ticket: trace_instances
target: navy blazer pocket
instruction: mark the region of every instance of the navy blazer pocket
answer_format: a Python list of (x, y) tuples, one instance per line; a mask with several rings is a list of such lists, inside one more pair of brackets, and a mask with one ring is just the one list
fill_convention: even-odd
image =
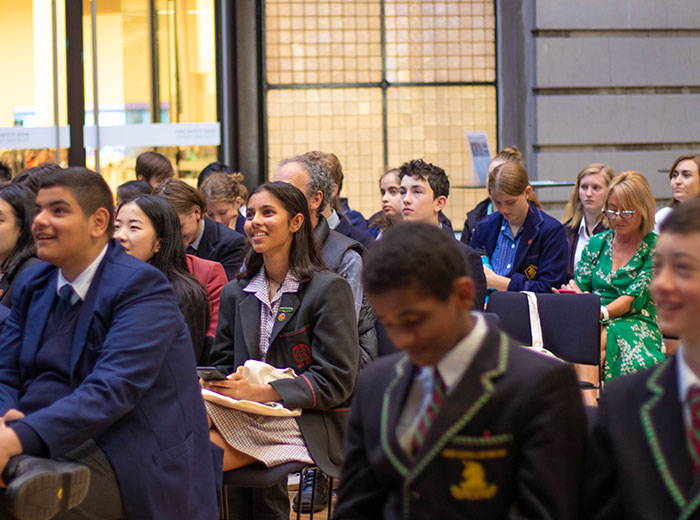
[(192, 451), (194, 447), (194, 438), (191, 431), (184, 440), (168, 448), (161, 450), (153, 455), (153, 459), (156, 465), (162, 468), (164, 468), (174, 462), (189, 460), (189, 455)]

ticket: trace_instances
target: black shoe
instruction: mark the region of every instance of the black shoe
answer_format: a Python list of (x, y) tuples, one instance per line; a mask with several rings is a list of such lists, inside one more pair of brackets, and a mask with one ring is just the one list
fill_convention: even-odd
[(10, 512), (19, 520), (49, 520), (59, 513), (76, 507), (86, 498), (90, 481), (90, 470), (83, 465), (24, 455), (12, 458), (3, 476), (7, 485), (5, 501)]
[(299, 507), (299, 501), (301, 496), (301, 512), (307, 514), (311, 512), (312, 494), (312, 488), (315, 478), (316, 484), (314, 498), (314, 505), (313, 510), (315, 513), (324, 509), (328, 503), (330, 492), (329, 485), (330, 481), (329, 477), (319, 470), (314, 469), (310, 469), (306, 471), (300, 490), (294, 498), (293, 508), (296, 513)]

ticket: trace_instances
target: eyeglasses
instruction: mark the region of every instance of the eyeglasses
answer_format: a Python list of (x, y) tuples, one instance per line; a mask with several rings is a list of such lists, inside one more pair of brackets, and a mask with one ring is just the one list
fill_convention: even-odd
[(632, 219), (636, 212), (636, 210), (624, 210), (620, 211), (606, 210), (601, 211), (610, 218), (614, 217), (619, 218), (628, 219)]

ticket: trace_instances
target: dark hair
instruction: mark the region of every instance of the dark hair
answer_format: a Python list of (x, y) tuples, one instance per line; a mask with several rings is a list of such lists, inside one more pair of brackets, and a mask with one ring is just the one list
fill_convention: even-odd
[(36, 200), (35, 195), (29, 188), (10, 184), (0, 186), (0, 198), (9, 204), (16, 220), (16, 224), (20, 232), (16, 244), (10, 253), (0, 266), (0, 270), (10, 281), (14, 276), (18, 268), (29, 258), (36, 255), (36, 248), (31, 229), (35, 211)]
[(151, 179), (155, 179), (159, 183), (174, 176), (174, 171), (170, 160), (165, 156), (157, 152), (149, 151), (140, 154), (137, 158), (135, 166), (135, 170), (137, 177), (141, 176), (146, 181), (150, 183)]
[(173, 207), (164, 199), (153, 195), (145, 194), (122, 202), (117, 209), (117, 214), (125, 204), (133, 203), (137, 205), (149, 219), (155, 231), (156, 238), (160, 241), (160, 249), (147, 261), (162, 272), (170, 282), (181, 310), (190, 331), (195, 348), (201, 348), (204, 340), (204, 335), (209, 326), (210, 316), (207, 292), (197, 279), (188, 270), (183, 239), (181, 234), (179, 217)]
[(204, 181), (213, 173), (219, 173), (230, 174), (234, 172), (232, 168), (225, 164), (220, 162), (212, 162), (205, 167), (199, 174), (197, 182), (197, 188), (199, 189)]
[(56, 171), (61, 171), (62, 169), (58, 164), (52, 163), (45, 163), (45, 164), (32, 168), (26, 169), (13, 178), (11, 182), (12, 184), (25, 186), (31, 190), (36, 195), (38, 192), (44, 179), (50, 174)]
[(448, 197), (449, 195), (450, 183), (445, 171), (441, 168), (430, 163), (426, 163), (423, 159), (414, 159), (401, 165), (399, 169), (399, 179), (401, 180), (407, 175), (415, 179), (422, 180), (427, 180), (433, 192), (433, 199), (443, 196)]
[[(325, 270), (326, 266), (321, 256), (318, 244), (314, 237), (310, 221), (307, 201), (303, 193), (293, 185), (283, 182), (268, 182), (259, 186), (250, 194), (249, 199), (259, 192), (266, 191), (275, 197), (287, 212), (290, 219), (297, 214), (302, 214), (304, 221), (301, 227), (293, 236), (289, 254), (289, 269), (301, 283), (309, 280), (315, 271)], [(238, 278), (250, 279), (260, 270), (263, 264), (263, 255), (250, 248), (245, 261), (246, 271)]]
[(4, 181), (8, 182), (10, 181), (12, 177), (11, 170), (9, 166), (3, 162), (0, 161), (0, 182)]
[(141, 180), (132, 180), (124, 183), (117, 188), (117, 199), (120, 203), (133, 198), (138, 195), (145, 194), (151, 194), (153, 190), (151, 186), (148, 182)]
[(683, 235), (700, 232), (700, 198), (694, 198), (674, 207), (667, 217), (660, 225), (660, 233), (673, 233)]
[(367, 293), (374, 294), (404, 287), (411, 286), (422, 292), (431, 294), (441, 301), (446, 301), (452, 292), (455, 280), (463, 276), (471, 275), (461, 250), (456, 240), (428, 223), (404, 223), (387, 229), (382, 239), (369, 248), (363, 258), (364, 267), (362, 276), (364, 289)]
[(83, 167), (70, 167), (51, 172), (43, 179), (39, 189), (58, 187), (66, 188), (72, 193), (86, 217), (93, 215), (98, 209), (103, 208), (107, 210), (109, 215), (106, 233), (108, 237), (112, 237), (114, 216), (114, 201), (111, 190), (103, 177), (95, 172)]
[(317, 211), (319, 216), (327, 205), (331, 203), (333, 188), (333, 182), (329, 171), (327, 167), (319, 162), (315, 162), (310, 160), (304, 156), (287, 157), (280, 161), (275, 169), (275, 173), (284, 166), (291, 163), (296, 163), (307, 173), (309, 177), (306, 188), (306, 196), (312, 197), (317, 191), (322, 191), (323, 199)]
[[(669, 171), (669, 180), (672, 178), (674, 170), (675, 170), (679, 163), (684, 162), (682, 161), (690, 160), (694, 162), (699, 173), (700, 171), (700, 154), (692, 153), (686, 153), (676, 158)], [(673, 207), (681, 203), (674, 198), (673, 197), (669, 206)]]
[(152, 194), (163, 198), (169, 202), (178, 214), (187, 214), (193, 210), (196, 205), (200, 208), (202, 217), (206, 216), (207, 206), (206, 201), (202, 193), (185, 182), (178, 179), (168, 179), (157, 187)]

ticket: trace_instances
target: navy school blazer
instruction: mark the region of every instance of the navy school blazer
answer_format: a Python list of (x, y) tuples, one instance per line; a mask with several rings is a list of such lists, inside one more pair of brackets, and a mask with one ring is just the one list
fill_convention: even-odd
[(228, 280), (233, 280), (238, 275), (247, 247), (247, 242), (244, 236), (236, 231), (226, 226), (207, 217), (204, 217), (204, 232), (198, 248), (195, 254), (197, 257), (221, 263), (225, 270)]
[[(511, 272), (505, 275), (511, 278), (507, 291), (531, 291), (541, 293), (551, 292), (552, 287), (558, 288), (567, 281), (568, 247), (564, 226), (531, 203), (527, 215)], [(501, 226), (505, 219), (496, 211), (477, 224), (471, 242), (471, 247), (478, 251), (483, 249), (490, 259), (495, 249)]]
[[(73, 392), (20, 420), (39, 435), (52, 459), (61, 456), (92, 438), (104, 452), (115, 471), (126, 515), (131, 519), (218, 518), (217, 490), (220, 486), (222, 450), (210, 442), (206, 416), (196, 373), (191, 339), (169, 282), (158, 270), (128, 254), (112, 239), (81, 307), (72, 347), (70, 381)], [(58, 269), (49, 263), (42, 262), (22, 272), (15, 288), (12, 311), (0, 334), (0, 414), (17, 407), (22, 389), (35, 378), (37, 353), (45, 325), (56, 296)]]
[[(286, 408), (302, 408), (302, 414), (296, 419), (313, 460), (325, 472), (337, 476), (343, 458), (342, 443), (348, 412), (347, 404), (354, 388), (360, 357), (357, 323), (352, 292), (348, 283), (338, 275), (327, 271), (315, 272), (311, 280), (301, 284), (298, 293), (284, 293), (281, 300), (280, 311), (275, 321), (265, 362), (280, 368), (292, 367), (299, 377), (270, 383), (279, 392)], [(233, 372), (248, 359), (260, 359), (259, 346), (260, 330), (260, 302), (254, 294), (242, 291), (250, 280), (237, 280), (228, 283), (222, 291), (216, 337), (210, 360), (211, 364), (220, 367), (227, 373)]]

